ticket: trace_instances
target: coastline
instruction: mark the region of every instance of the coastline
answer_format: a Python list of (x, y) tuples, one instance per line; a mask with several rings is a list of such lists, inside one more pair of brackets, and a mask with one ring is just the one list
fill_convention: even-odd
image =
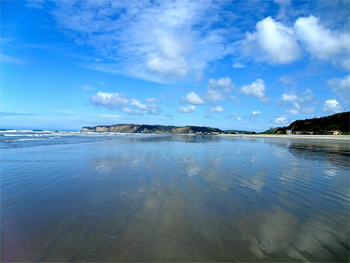
[(350, 143), (350, 135), (285, 135), (265, 134), (221, 134), (218, 136), (238, 137), (260, 138), (270, 138), (277, 139), (275, 138), (282, 139), (297, 139), (316, 140), (332, 140), (349, 141)]

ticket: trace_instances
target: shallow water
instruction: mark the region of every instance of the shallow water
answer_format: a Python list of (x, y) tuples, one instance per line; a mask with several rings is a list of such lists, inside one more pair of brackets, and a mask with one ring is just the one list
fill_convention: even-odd
[(63, 140), (57, 137), (50, 140), (21, 143), (15, 141), (2, 143), (1, 156), (1, 261), (58, 262), (75, 261), (84, 262), (149, 261), (163, 262), (172, 261), (181, 262), (198, 261), (255, 262), (259, 261), (272, 262), (345, 262), (349, 260), (349, 170), (350, 146), (348, 142), (324, 141), (312, 142), (282, 139), (179, 135), (132, 135), (98, 136), (85, 134), (82, 140), (82, 135), (70, 135)]

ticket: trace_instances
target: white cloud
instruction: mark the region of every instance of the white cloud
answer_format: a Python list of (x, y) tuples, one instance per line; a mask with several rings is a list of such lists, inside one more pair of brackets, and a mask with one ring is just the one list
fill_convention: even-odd
[(330, 80), (329, 80), (327, 84), (332, 87), (332, 91), (338, 95), (345, 104), (350, 104), (350, 75), (348, 75), (343, 78), (334, 78)]
[(238, 121), (242, 121), (243, 119), (240, 117), (236, 117), (237, 122)]
[(321, 109), (325, 112), (333, 113), (337, 113), (342, 112), (342, 108), (338, 101), (335, 99), (329, 99), (331, 100), (326, 100), (323, 105), (323, 109)]
[(296, 92), (292, 92), (288, 94), (287, 93), (283, 94), (279, 100), (279, 102), (280, 102), (287, 105), (292, 105), (292, 108), (286, 109), (286, 113), (293, 114), (298, 114), (302, 113), (306, 114), (310, 114), (315, 112), (315, 108), (312, 106), (314, 102), (313, 94), (311, 90), (307, 89), (304, 93), (300, 94), (299, 96), (294, 93)]
[(295, 94), (283, 94), (280, 99), (280, 101), (289, 102), (294, 102), (299, 100), (299, 96), (298, 98)]
[(91, 103), (97, 106), (102, 106), (106, 107), (110, 110), (119, 110), (125, 113), (133, 115), (141, 115), (144, 113), (155, 115), (161, 114), (162, 110), (157, 105), (153, 103), (153, 99), (151, 102), (149, 101), (145, 104), (141, 103), (139, 99), (134, 98), (128, 99), (125, 96), (118, 93), (107, 93), (99, 91), (96, 95), (92, 95), (90, 98)]
[(234, 87), (234, 86), (231, 79), (228, 77), (224, 77), (226, 78), (221, 78), (217, 80), (213, 79), (210, 79), (208, 84), (208, 88), (211, 89), (219, 89), (223, 91), (224, 92), (230, 92)]
[(184, 113), (193, 113), (195, 110), (195, 106), (191, 105), (187, 107), (183, 106), (180, 107), (180, 105), (177, 109), (178, 111)]
[(284, 125), (288, 124), (288, 121), (286, 117), (278, 117), (274, 119), (273, 122), (278, 125)]
[(296, 81), (291, 77), (282, 76), (277, 80), (285, 84), (296, 84)]
[(121, 116), (117, 114), (101, 114), (100, 113), (99, 118), (110, 119), (119, 119)]
[(141, 116), (142, 114), (142, 112), (138, 110), (130, 108), (131, 107), (125, 107), (121, 109), (121, 111), (130, 115), (137, 115)]
[(99, 91), (96, 95), (92, 95), (90, 98), (91, 103), (95, 105), (102, 106), (104, 106), (111, 110), (115, 110), (129, 103), (129, 100), (125, 98), (126, 97), (118, 93), (107, 93)]
[(211, 108), (206, 112), (210, 114), (217, 113), (225, 112), (226, 111), (223, 107), (219, 106), (216, 106)]
[(257, 79), (256, 81), (249, 85), (246, 85), (241, 88), (241, 92), (242, 92), (247, 95), (252, 95), (258, 98), (262, 101), (264, 102), (268, 100), (267, 96), (264, 93), (265, 89), (265, 85), (263, 80), (261, 79)]
[(297, 19), (294, 26), (296, 34), (305, 47), (307, 51), (309, 51), (311, 55), (321, 60), (329, 61), (333, 63), (333, 65), (340, 66), (350, 71), (350, 33), (348, 32), (333, 31), (329, 29), (323, 27), (320, 23), (319, 18), (312, 16), (307, 17), (302, 17)]
[(204, 100), (201, 99), (199, 95), (198, 95), (194, 92), (190, 92), (192, 93), (188, 93), (183, 99), (184, 104), (185, 103), (197, 105), (201, 105), (205, 104)]
[(253, 115), (257, 115), (260, 114), (260, 111), (253, 111), (252, 113)]
[(186, 1), (177, 0), (173, 1), (84, 1), (77, 4), (73, 1), (57, 1), (55, 9), (52, 13), (60, 28), (74, 36), (79, 43), (94, 47), (102, 57), (117, 63), (103, 64), (96, 63), (88, 66), (89, 68), (106, 72), (122, 74), (158, 82), (168, 82), (204, 71), (212, 61), (219, 59), (228, 54), (227, 41), (224, 36), (228, 34), (228, 29), (210, 26), (218, 21), (218, 9), (221, 4), (209, 1)]
[(231, 78), (227, 77), (223, 78), (221, 78), (217, 80), (213, 79), (209, 79), (206, 99), (211, 101), (215, 101), (226, 100), (227, 98), (227, 94), (231, 92), (234, 88), (235, 87), (233, 83), (232, 82)]
[(256, 23), (256, 31), (253, 33), (247, 33), (246, 37), (242, 42), (244, 50), (246, 54), (251, 56), (258, 60), (268, 62), (272, 64), (286, 64), (298, 60), (301, 56), (301, 50), (296, 40), (293, 29), (289, 28), (285, 26), (281, 23), (276, 21), (270, 17), (268, 17)]
[(146, 63), (146, 68), (150, 71), (166, 78), (166, 79), (170, 79), (178, 77), (183, 77), (187, 75), (189, 68), (189, 67), (185, 59), (181, 56), (172, 58), (173, 57), (167, 57), (163, 55), (154, 53), (150, 54), (149, 53), (149, 58), (147, 62)]
[(129, 103), (133, 106), (134, 106), (140, 110), (147, 110), (147, 106), (146, 104), (142, 104), (138, 99), (131, 99), (131, 103)]
[[(265, 18), (257, 23), (255, 32), (246, 34), (246, 38), (241, 43), (245, 54), (250, 56), (259, 61), (264, 61), (273, 64), (286, 64), (298, 60), (301, 56), (302, 52), (298, 43), (301, 43), (303, 48), (313, 56), (318, 59), (331, 62), (334, 66), (343, 68), (350, 71), (350, 32), (346, 31), (333, 30), (326, 28), (320, 23), (319, 18), (312, 16), (306, 17), (299, 17), (295, 22), (293, 27), (288, 27), (281, 23), (276, 21), (270, 17)], [(286, 11), (286, 7), (290, 6), (290, 1), (276, 1), (281, 7), (280, 13), (278, 17), (283, 17)]]

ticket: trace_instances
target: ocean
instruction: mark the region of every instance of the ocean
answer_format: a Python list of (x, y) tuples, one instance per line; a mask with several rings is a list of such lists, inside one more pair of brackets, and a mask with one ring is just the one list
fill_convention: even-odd
[(1, 262), (117, 262), (121, 261), (158, 262), (349, 262), (349, 214), (350, 200), (349, 189), (350, 145), (348, 141), (308, 140), (197, 135), (144, 134), (92, 133), (49, 131), (13, 130), (2, 130), (0, 134), (1, 172)]

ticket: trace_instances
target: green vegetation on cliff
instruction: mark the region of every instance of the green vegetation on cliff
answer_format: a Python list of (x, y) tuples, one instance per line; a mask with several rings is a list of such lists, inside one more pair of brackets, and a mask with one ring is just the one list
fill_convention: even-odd
[(324, 117), (311, 119), (299, 120), (295, 121), (286, 127), (278, 128), (274, 133), (286, 133), (287, 129), (293, 132), (299, 132), (307, 134), (309, 132), (313, 132), (313, 134), (317, 134), (321, 135), (324, 134), (328, 134), (329, 131), (334, 130), (338, 130), (342, 132), (342, 134), (348, 134), (350, 131), (350, 112), (344, 112)]

